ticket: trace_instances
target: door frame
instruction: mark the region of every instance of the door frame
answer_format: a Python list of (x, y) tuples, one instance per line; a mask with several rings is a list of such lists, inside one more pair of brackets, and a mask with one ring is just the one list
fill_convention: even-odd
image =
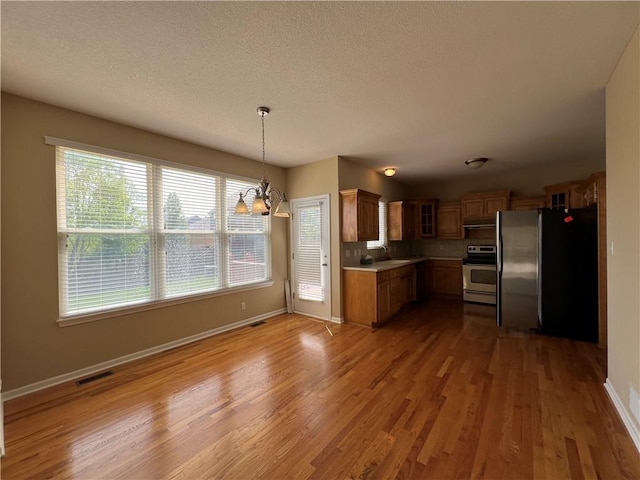
[(290, 200), (291, 206), (292, 217), (295, 216), (296, 203), (317, 201), (322, 203), (327, 206), (321, 210), (326, 210), (326, 217), (324, 224), (326, 224), (326, 233), (325, 237), (326, 245), (322, 245), (322, 254), (325, 256), (327, 265), (323, 268), (325, 296), (324, 303), (325, 304), (324, 315), (317, 315), (299, 311), (297, 307), (295, 265), (295, 257), (294, 259), (295, 245), (294, 231), (295, 225), (294, 218), (291, 219), (289, 233), (289, 240), (290, 250), (289, 255), (290, 263), (289, 274), (291, 281), (293, 312), (307, 316), (317, 318), (322, 320), (331, 321), (332, 317), (332, 274), (331, 270), (332, 266), (331, 251), (331, 207), (329, 194), (318, 195), (298, 198)]

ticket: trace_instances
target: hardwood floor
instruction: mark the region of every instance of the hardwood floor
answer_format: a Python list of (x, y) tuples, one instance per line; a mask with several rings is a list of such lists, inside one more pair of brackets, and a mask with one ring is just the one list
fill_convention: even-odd
[(494, 308), (451, 301), (431, 301), (403, 312), (397, 319), (375, 331), (353, 325), (330, 325), (332, 337), (322, 323), (297, 315), (281, 315), (259, 326), (242, 328), (114, 369), (113, 375), (81, 386), (66, 384), (6, 403), (6, 456), (2, 462), (2, 478), (154, 479), (167, 478), (284, 479), (359, 479), (532, 478), (541, 479), (640, 478), (640, 457), (603, 389), (603, 351), (590, 344), (503, 330), (494, 327)]

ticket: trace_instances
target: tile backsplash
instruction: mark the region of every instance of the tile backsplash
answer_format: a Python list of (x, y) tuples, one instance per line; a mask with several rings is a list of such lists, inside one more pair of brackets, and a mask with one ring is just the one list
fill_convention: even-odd
[(417, 240), (413, 242), (416, 253), (427, 257), (448, 257), (461, 258), (466, 256), (466, 249), (468, 245), (494, 245), (496, 240), (490, 239), (458, 239), (454, 240), (434, 239), (427, 239), (423, 240)]
[[(394, 242), (389, 242), (388, 251), (389, 255), (393, 258), (401, 258), (413, 256), (462, 258), (466, 256), (466, 249), (467, 245), (490, 245), (495, 244), (495, 240), (491, 239), (461, 239), (457, 240), (437, 239), (426, 239), (420, 240)], [(355, 266), (359, 265), (361, 255), (371, 255), (376, 261), (383, 252), (382, 249), (378, 249), (368, 250), (366, 242), (361, 242), (345, 243), (341, 242), (341, 258), (342, 266)]]
[[(342, 266), (355, 266), (359, 265), (361, 256), (366, 255), (371, 255), (376, 262), (384, 252), (382, 248), (367, 250), (367, 242), (351, 242), (347, 243), (341, 242), (341, 256)], [(393, 258), (401, 258), (415, 255), (411, 244), (412, 242), (406, 241), (401, 242), (389, 242), (387, 249), (389, 255)]]

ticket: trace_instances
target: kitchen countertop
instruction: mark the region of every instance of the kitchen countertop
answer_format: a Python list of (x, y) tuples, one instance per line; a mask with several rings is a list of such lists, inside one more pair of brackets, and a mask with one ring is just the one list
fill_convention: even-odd
[(388, 270), (429, 260), (448, 260), (461, 261), (462, 257), (413, 257), (375, 262), (369, 265), (363, 265), (347, 266), (343, 267), (343, 270), (367, 271), (376, 272)]
[(342, 270), (350, 270), (363, 271), (378, 272), (392, 269), (421, 262), (428, 260), (428, 257), (410, 257), (412, 258), (399, 259), (395, 259), (376, 262), (368, 265), (345, 266)]

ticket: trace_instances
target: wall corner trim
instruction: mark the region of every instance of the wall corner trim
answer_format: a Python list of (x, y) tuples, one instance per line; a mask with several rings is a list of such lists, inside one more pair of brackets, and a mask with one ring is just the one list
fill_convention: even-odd
[(123, 356), (81, 369), (37, 382), (2, 393), (2, 400), (3, 402), (27, 395), (53, 386), (87, 376), (92, 375), (104, 370), (158, 353), (181, 346), (212, 336), (242, 327), (286, 312), (285, 308), (280, 309), (235, 322), (231, 324), (205, 331), (194, 335), (156, 346), (137, 352)]
[(640, 453), (640, 430), (633, 421), (629, 412), (628, 412), (613, 386), (607, 378), (604, 384), (604, 387), (608, 394), (631, 437), (639, 453)]

